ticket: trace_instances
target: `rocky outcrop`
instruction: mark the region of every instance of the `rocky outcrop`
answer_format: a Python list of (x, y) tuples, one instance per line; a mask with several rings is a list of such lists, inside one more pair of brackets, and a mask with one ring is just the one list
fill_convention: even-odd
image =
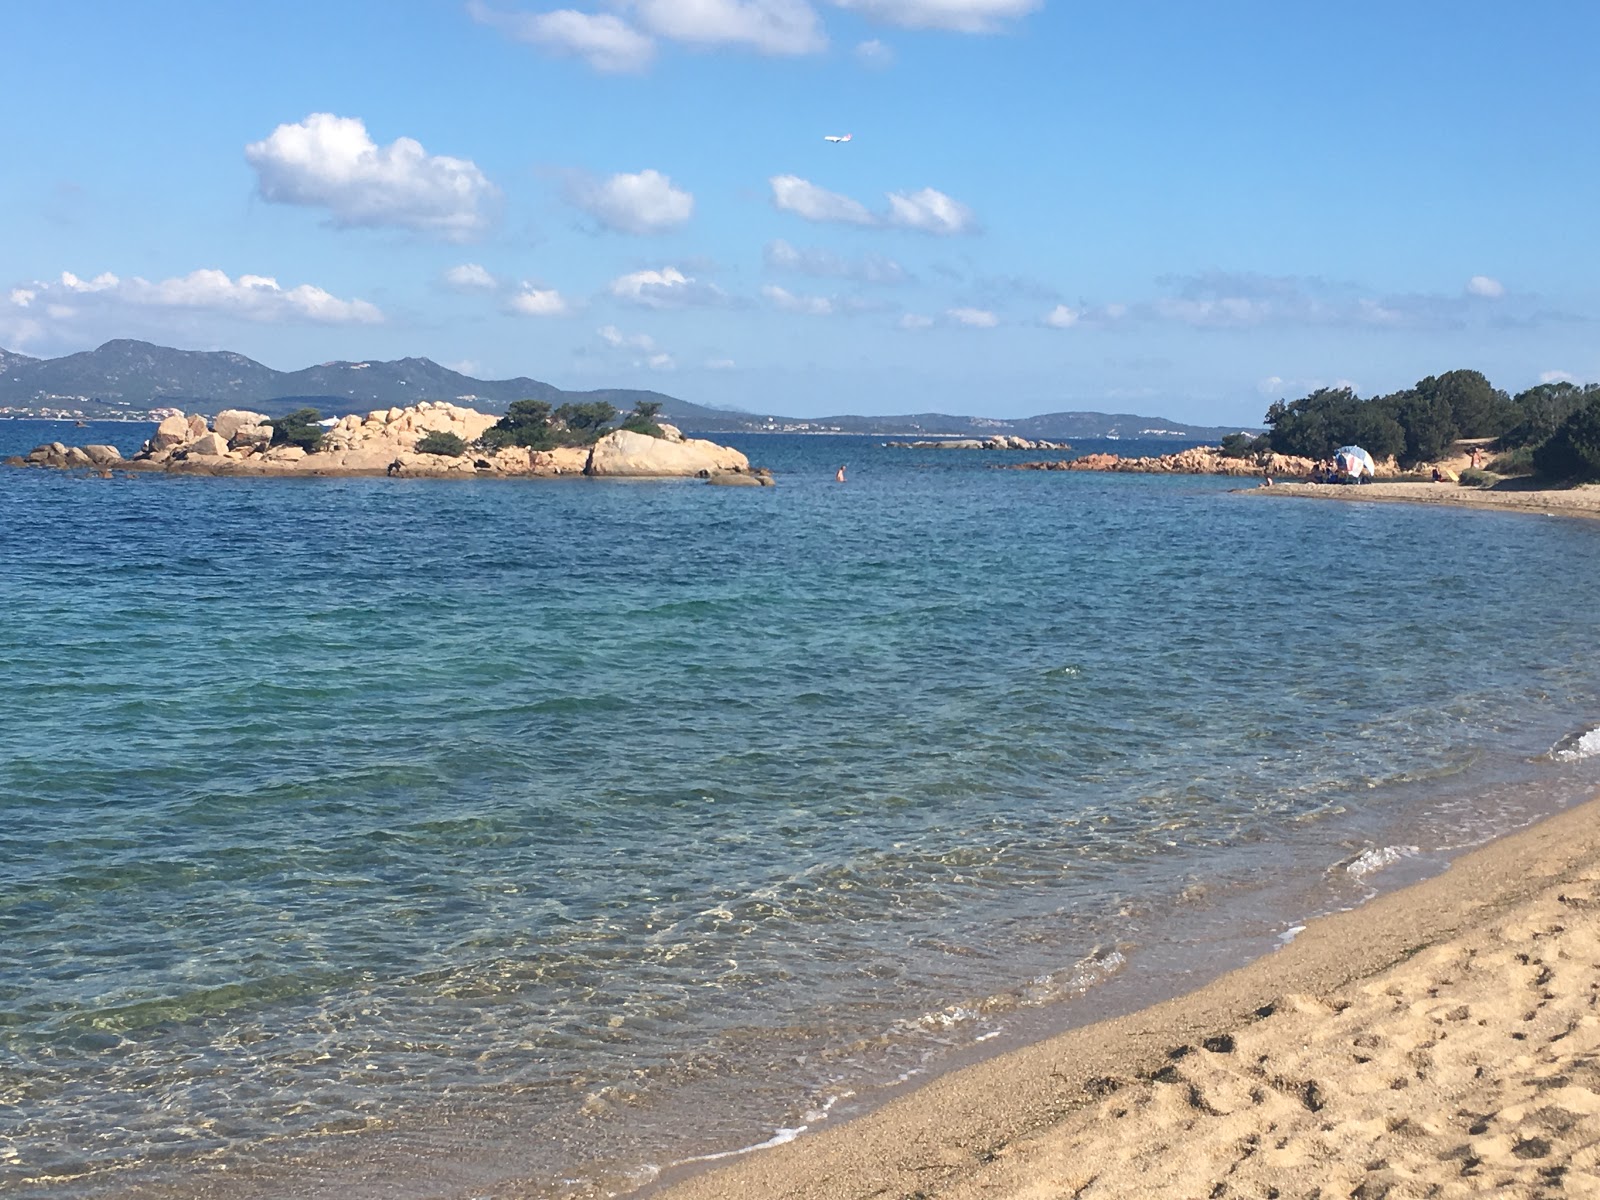
[(695, 476), (702, 473), (749, 472), (750, 466), (747, 457), (739, 451), (700, 439), (684, 439), (676, 442), (618, 429), (604, 436), (593, 446), (585, 473), (597, 477)]
[(1198, 474), (1265, 477), (1293, 479), (1309, 477), (1316, 463), (1310, 459), (1274, 454), (1268, 454), (1241, 459), (1224, 456), (1218, 447), (1194, 447), (1170, 454), (1150, 457), (1127, 458), (1105, 453), (1089, 454), (1070, 460), (1049, 460), (1010, 465), (1005, 469), (1093, 471), (1150, 474)]
[(1043, 440), (1032, 440), (1010, 435), (996, 435), (982, 439), (950, 439), (907, 441), (891, 441), (884, 444), (888, 447), (926, 449), (1030, 450), (1066, 451), (1072, 449), (1069, 443)]
[(161, 422), (138, 454), (126, 460), (111, 446), (70, 447), (58, 442), (36, 448), (25, 457), (6, 460), (13, 465), (110, 468), (212, 475), (370, 475), (420, 477), (588, 475), (598, 477), (735, 477), (758, 486), (771, 486), (771, 476), (754, 474), (744, 454), (706, 440), (685, 438), (677, 428), (664, 424), (661, 439), (618, 429), (592, 445), (539, 450), (520, 447), (468, 452), (460, 456), (419, 453), (415, 447), (429, 433), (450, 433), (471, 447), (499, 418), (449, 403), (423, 402), (407, 409), (393, 408), (342, 417), (327, 430), (314, 454), (294, 445), (271, 445), (273, 429), (262, 414), (241, 410), (224, 410), (210, 426), (199, 414), (169, 416)]

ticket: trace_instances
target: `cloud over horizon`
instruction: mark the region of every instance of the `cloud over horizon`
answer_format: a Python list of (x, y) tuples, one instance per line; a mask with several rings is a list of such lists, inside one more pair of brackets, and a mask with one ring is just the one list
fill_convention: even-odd
[(20, 285), (10, 290), (6, 301), (13, 310), (27, 310), (29, 315), (61, 322), (92, 314), (114, 318), (140, 310), (185, 310), (259, 322), (301, 322), (321, 324), (378, 324), (385, 316), (375, 305), (363, 300), (342, 300), (316, 285), (302, 284), (285, 290), (273, 277), (247, 274), (234, 279), (219, 269), (203, 268), (182, 276), (153, 282), (137, 276), (122, 278), (108, 271), (87, 280), (64, 270), (57, 279)]
[(493, 221), (490, 212), (499, 197), (498, 190), (471, 160), (428, 154), (419, 142), (404, 136), (381, 148), (372, 140), (362, 120), (320, 112), (300, 122), (281, 124), (266, 138), (245, 146), (245, 159), (257, 172), (257, 192), (268, 202), (326, 209), (337, 227), (399, 227), (461, 241), (485, 231)]
[(972, 209), (930, 186), (914, 193), (887, 193), (888, 210), (875, 214), (865, 205), (849, 196), (829, 191), (795, 175), (779, 175), (768, 178), (774, 206), (813, 222), (908, 229), (940, 236), (947, 236), (977, 232), (977, 223)]
[(647, 169), (634, 174), (618, 173), (603, 181), (580, 175), (573, 178), (568, 187), (568, 199), (606, 228), (618, 232), (641, 235), (665, 232), (681, 227), (692, 218), (694, 207), (693, 195), (673, 185), (670, 177), (654, 169)]

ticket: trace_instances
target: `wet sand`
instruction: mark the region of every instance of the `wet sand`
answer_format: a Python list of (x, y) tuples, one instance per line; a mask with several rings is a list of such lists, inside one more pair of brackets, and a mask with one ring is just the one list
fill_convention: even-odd
[(1240, 490), (1246, 494), (1276, 497), (1311, 497), (1351, 501), (1415, 503), (1519, 511), (1565, 516), (1600, 517), (1600, 485), (1586, 485), (1565, 489), (1537, 489), (1512, 486), (1486, 490), (1447, 483), (1379, 482), (1360, 485), (1286, 483)]
[(1600, 1196), (1600, 799), (1466, 854), (1438, 877), (1314, 922), (1289, 945), (1187, 996), (1042, 1042), (944, 1076), (853, 1122), (652, 1189), (652, 1200), (875, 1197), (1024, 1200), (1126, 1197), (1331, 1197)]

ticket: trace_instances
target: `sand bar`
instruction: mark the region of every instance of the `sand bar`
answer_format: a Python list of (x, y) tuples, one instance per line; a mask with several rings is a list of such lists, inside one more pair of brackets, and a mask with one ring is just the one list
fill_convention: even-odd
[(1351, 501), (1399, 502), (1531, 512), (1562, 516), (1600, 517), (1600, 485), (1586, 485), (1564, 489), (1541, 489), (1502, 486), (1492, 489), (1464, 487), (1451, 483), (1377, 482), (1359, 485), (1284, 483), (1241, 490), (1245, 493), (1265, 496), (1310, 497)]
[(1039, 1043), (944, 1076), (852, 1122), (653, 1189), (652, 1200), (871, 1197), (1032, 1200), (1060, 1197), (1315, 1197), (1600, 1196), (1600, 805), (1597, 799), (1461, 857), (1442, 875), (1315, 922), (1291, 944), (1184, 997)]

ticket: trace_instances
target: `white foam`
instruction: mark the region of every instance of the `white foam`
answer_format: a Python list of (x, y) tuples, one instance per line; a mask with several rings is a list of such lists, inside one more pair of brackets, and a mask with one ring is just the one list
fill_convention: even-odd
[(1293, 941), (1299, 934), (1305, 931), (1306, 927), (1303, 923), (1289, 927), (1278, 935), (1278, 940), (1281, 945), (1287, 945)]
[(1552, 749), (1550, 757), (1556, 761), (1573, 762), (1600, 756), (1600, 726), (1596, 726), (1574, 737), (1565, 738)]
[(1372, 848), (1363, 852), (1345, 866), (1347, 873), (1361, 880), (1406, 858), (1420, 854), (1420, 848), (1413, 845), (1402, 845)]
[(682, 1165), (723, 1160), (786, 1144), (795, 1140), (808, 1129), (809, 1125), (800, 1125), (795, 1127), (781, 1128), (770, 1138), (759, 1143), (730, 1150), (694, 1156), (679, 1160), (673, 1165)]

